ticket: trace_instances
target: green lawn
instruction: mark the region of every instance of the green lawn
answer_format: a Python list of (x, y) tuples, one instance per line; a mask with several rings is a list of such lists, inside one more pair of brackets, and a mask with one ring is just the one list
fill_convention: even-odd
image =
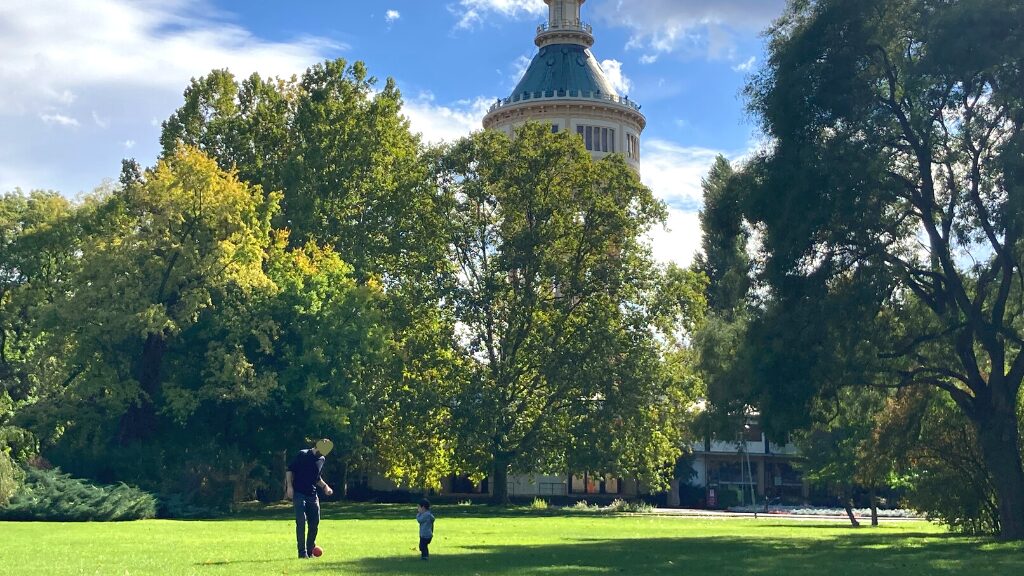
[(1024, 546), (954, 536), (931, 524), (920, 522), (882, 524), (880, 528), (851, 529), (838, 523), (740, 519), (699, 519), (648, 515), (620, 516), (592, 513), (550, 513), (521, 510), (502, 511), (480, 506), (439, 506), (431, 561), (419, 561), (414, 506), (330, 504), (326, 507), (319, 542), (326, 554), (318, 560), (294, 559), (293, 529), (289, 509), (280, 507), (255, 511), (235, 519), (207, 521), (150, 521), (110, 524), (0, 523), (0, 574), (101, 575), (416, 574), (473, 575), (699, 574), (842, 575), (1024, 574)]

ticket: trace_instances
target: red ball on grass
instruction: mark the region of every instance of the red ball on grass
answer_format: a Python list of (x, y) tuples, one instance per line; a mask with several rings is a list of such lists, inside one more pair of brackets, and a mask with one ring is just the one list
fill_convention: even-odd
[(315, 546), (312, 550), (312, 556), (316, 557), (320, 557), (323, 553), (323, 549), (319, 546)]

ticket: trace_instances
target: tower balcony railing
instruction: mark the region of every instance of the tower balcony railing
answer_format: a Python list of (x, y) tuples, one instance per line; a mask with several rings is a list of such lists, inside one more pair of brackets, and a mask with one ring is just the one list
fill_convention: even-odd
[(556, 32), (563, 31), (580, 32), (592, 34), (592, 26), (585, 22), (576, 20), (574, 21), (565, 21), (558, 23), (546, 23), (538, 25), (537, 30), (537, 34), (541, 34), (547, 32)]
[(582, 99), (603, 101), (626, 107), (639, 112), (642, 106), (626, 97), (595, 91), (565, 90), (549, 90), (547, 91), (523, 92), (503, 99), (499, 99), (489, 107), (488, 114), (504, 107), (524, 102), (562, 100), (577, 100)]

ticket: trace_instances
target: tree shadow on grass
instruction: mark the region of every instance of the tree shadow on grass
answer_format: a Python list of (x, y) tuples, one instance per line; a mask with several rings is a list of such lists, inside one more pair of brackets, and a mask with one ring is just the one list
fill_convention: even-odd
[(816, 539), (742, 538), (718, 537), (713, 538), (607, 539), (568, 538), (562, 543), (535, 546), (511, 545), (461, 547), (458, 552), (447, 553), (442, 546), (435, 546), (430, 562), (421, 562), (415, 554), (398, 557), (367, 558), (352, 562), (324, 562), (310, 568), (316, 571), (351, 574), (443, 574), (452, 576), (485, 574), (510, 575), (576, 576), (582, 574), (712, 574), (716, 576), (739, 574), (840, 576), (849, 574), (878, 576), (886, 574), (913, 575), (951, 574), (1004, 575), (1024, 572), (1024, 559), (1019, 548), (1007, 547), (984, 550), (985, 542), (966, 540), (935, 539), (933, 534), (847, 534), (840, 537)]
[(272, 559), (248, 560), (231, 560), (209, 561), (203, 561), (194, 563), (193, 565), (199, 567), (205, 567), (224, 566), (242, 564), (261, 564), (278, 563), (282, 560), (279, 558), (274, 558)]
[[(857, 531), (857, 536), (869, 536), (887, 533), (887, 529), (899, 528), (907, 521), (881, 522), (876, 528), (867, 523), (863, 523), (858, 527), (852, 527), (847, 521), (811, 520), (793, 520), (788, 523), (778, 522), (764, 522), (760, 520), (752, 525), (759, 529), (807, 530), (812, 531), (835, 530), (849, 531), (853, 530)], [(944, 538), (959, 539), (968, 538), (963, 535), (948, 531), (926, 532), (909, 532), (901, 530), (898, 537), (931, 538), (940, 539)], [(922, 523), (926, 520), (914, 520)], [(979, 540), (985, 537), (978, 537)]]
[[(600, 513), (558, 508), (543, 510), (512, 506), (506, 507), (477, 504), (471, 505), (446, 504), (433, 506), (435, 513), (442, 514), (446, 518), (515, 518), (564, 517), (608, 517), (614, 514), (605, 512)], [(321, 520), (407, 520), (416, 516), (416, 504), (386, 504), (339, 502), (321, 502)], [(282, 520), (295, 518), (291, 503), (282, 502), (271, 504), (251, 504), (243, 506), (241, 510), (229, 516), (211, 519), (212, 521), (259, 520)]]

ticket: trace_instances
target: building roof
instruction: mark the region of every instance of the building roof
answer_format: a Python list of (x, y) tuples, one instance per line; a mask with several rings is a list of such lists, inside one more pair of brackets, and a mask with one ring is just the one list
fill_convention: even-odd
[(594, 92), (603, 95), (618, 96), (605, 77), (597, 61), (586, 47), (578, 44), (552, 44), (541, 48), (513, 92), (513, 96), (529, 93), (550, 91), (554, 90), (577, 91), (585, 93)]

